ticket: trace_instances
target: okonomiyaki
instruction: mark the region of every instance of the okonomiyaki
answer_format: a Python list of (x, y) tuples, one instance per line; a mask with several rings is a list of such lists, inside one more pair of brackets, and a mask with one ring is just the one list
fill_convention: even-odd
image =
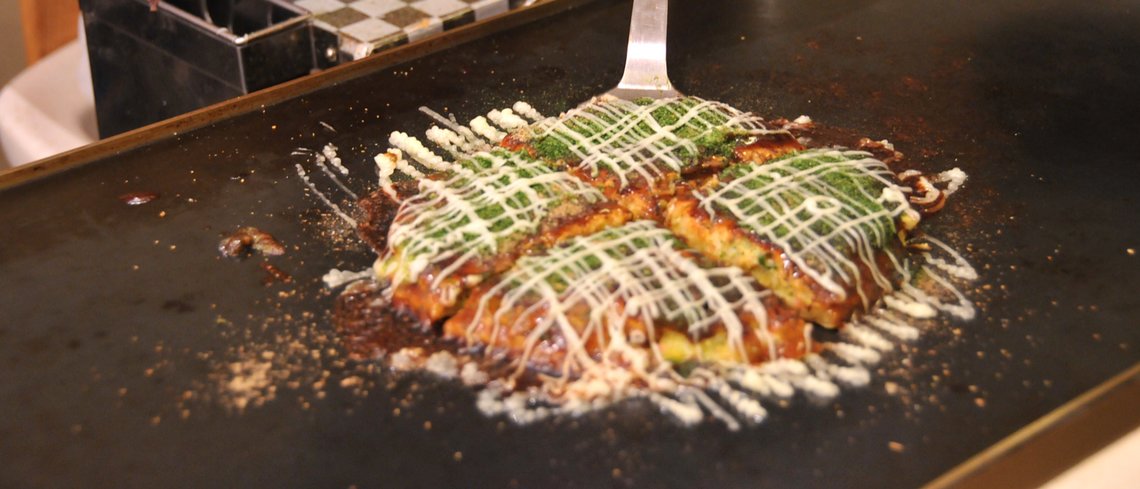
[(608, 204), (599, 191), (563, 172), (554, 171), (541, 161), (522, 153), (496, 149), (473, 155), (446, 171), (421, 179), (418, 193), (404, 201), (389, 229), (388, 248), (375, 266), (377, 276), (391, 284), (394, 303), (427, 323), (441, 319), (451, 313), (470, 287), (478, 283), (488, 274), (500, 272), (510, 265), (516, 256), (543, 238), (550, 240), (590, 231), (624, 221), (624, 213)]
[(519, 365), (570, 378), (596, 368), (599, 362), (627, 362), (631, 368), (649, 369), (692, 362), (762, 362), (773, 358), (800, 358), (810, 348), (804, 335), (804, 322), (738, 267), (718, 267), (688, 249), (671, 232), (650, 221), (636, 221), (564, 242), (541, 254), (521, 257), (510, 269), (474, 293), (460, 312), (445, 323), (443, 335), (471, 344), (502, 351), (520, 359)]
[(763, 165), (739, 165), (729, 168), (703, 186), (682, 189), (668, 205), (666, 224), (712, 259), (744, 269), (807, 319), (828, 327), (837, 327), (856, 310), (866, 311), (886, 291), (895, 290), (902, 280), (899, 250), (905, 239), (905, 231), (915, 228), (921, 215), (911, 206), (888, 166), (865, 152), (833, 149), (813, 149), (773, 160)]
[[(900, 154), (877, 158), (889, 142), (859, 143), (874, 152), (829, 145), (814, 148), (804, 131), (811, 121), (770, 122), (724, 104), (695, 97), (632, 101), (600, 96), (558, 117), (543, 117), (524, 102), (463, 124), (425, 109), (440, 124), (425, 132), (435, 151), (406, 133), (392, 133), (390, 150), (376, 157), (381, 187), (360, 206), (373, 212), (389, 200), (399, 207), (386, 231), (377, 215), (366, 217), (359, 230), (379, 255), (367, 286), (380, 292), (373, 306), (399, 310), (459, 355), (465, 373), (483, 372), (481, 409), (489, 413), (507, 412), (520, 421), (560, 412), (578, 412), (628, 398), (647, 398), (679, 418), (692, 420), (707, 413), (726, 420), (721, 403), (750, 420), (764, 417), (756, 396), (788, 396), (798, 390), (834, 396), (839, 384), (866, 384), (869, 365), (894, 343), (917, 334), (910, 322), (943, 314), (969, 319), (974, 309), (951, 281), (976, 278), (972, 268), (952, 248), (919, 232), (920, 220), (941, 208), (966, 179), (958, 169), (931, 175), (892, 168)], [(815, 341), (813, 324), (840, 330), (829, 341)], [(425, 354), (405, 349), (392, 353), (403, 366)], [(416, 188), (397, 192), (394, 175), (410, 176)]]

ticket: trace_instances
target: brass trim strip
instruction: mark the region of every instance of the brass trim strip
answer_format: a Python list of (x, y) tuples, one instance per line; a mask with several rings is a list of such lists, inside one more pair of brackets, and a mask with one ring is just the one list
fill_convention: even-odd
[(924, 486), (928, 489), (972, 488), (1035, 488), (1050, 480), (1095, 452), (1140, 426), (1140, 362), (1026, 426)]

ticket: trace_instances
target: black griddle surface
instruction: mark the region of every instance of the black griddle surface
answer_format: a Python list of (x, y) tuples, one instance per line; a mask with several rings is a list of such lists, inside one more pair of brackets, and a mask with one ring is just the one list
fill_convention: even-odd
[[(419, 134), (430, 125), (418, 106), (455, 113), (464, 120), (522, 99), (551, 115), (615, 85), (623, 65), (629, 3), (599, 2), (393, 67), (381, 67), (343, 81), (184, 133), (161, 135), (81, 167), (0, 189), (0, 487), (774, 487), (911, 487), (927, 482), (993, 443), (1140, 360), (1139, 273), (1136, 181), (1140, 181), (1140, 22), (1131, 3), (837, 1), (673, 3), (669, 44), (672, 79), (682, 92), (723, 101), (768, 117), (809, 115), (821, 123), (891, 140), (919, 170), (963, 168), (971, 180), (925, 229), (964, 250), (983, 275), (970, 293), (981, 309), (977, 321), (936, 326), (905, 350), (887, 355), (868, 388), (849, 390), (823, 407), (796, 400), (788, 408), (772, 405), (766, 423), (734, 433), (713, 422), (681, 429), (643, 404), (520, 428), (476, 413), (471, 392), (456, 384), (368, 370), (369, 363), (345, 360), (328, 315), (335, 299), (318, 281), (328, 268), (363, 269), (372, 261), (368, 251), (330, 230), (334, 221), (294, 175), (292, 149), (337, 144), (357, 192), (375, 185), (371, 161), (393, 129)], [(270, 365), (276, 399), (238, 411), (226, 393), (232, 365)], [(283, 257), (221, 258), (215, 248), (224, 234), (244, 225), (267, 230), (290, 248)], [(161, 194), (153, 203), (128, 207), (118, 196), (141, 191)], [(294, 282), (264, 284), (266, 262), (292, 275)]]

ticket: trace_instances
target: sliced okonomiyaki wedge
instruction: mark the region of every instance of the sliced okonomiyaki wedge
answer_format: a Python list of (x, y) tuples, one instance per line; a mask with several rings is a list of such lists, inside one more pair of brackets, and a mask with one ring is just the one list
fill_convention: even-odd
[(687, 363), (758, 363), (779, 358), (798, 358), (811, 350), (806, 324), (740, 268), (715, 266), (688, 248), (668, 230), (651, 221), (637, 221), (569, 240), (541, 254), (522, 256), (511, 269), (474, 291), (461, 310), (444, 324), (444, 335), (492, 355), (505, 355), (520, 369), (529, 368), (571, 379), (603, 366), (621, 366), (637, 374), (659, 373)]
[(658, 214), (658, 196), (672, 194), (676, 183), (683, 177), (687, 178), (716, 171), (730, 164), (745, 161), (759, 162), (803, 148), (788, 131), (767, 129), (759, 118), (721, 103), (690, 97), (632, 102), (608, 96), (595, 98), (557, 118), (546, 119), (513, 134), (504, 141), (504, 146), (528, 149), (531, 153), (564, 168), (603, 191), (607, 197), (621, 204), (640, 218), (655, 218)]
[(498, 149), (479, 153), (462, 162), (451, 171), (420, 180), (419, 193), (403, 201), (389, 229), (387, 248), (374, 265), (377, 277), (388, 283), (392, 301), (397, 308), (410, 312), (423, 322), (430, 323), (450, 315), (461, 301), (466, 292), (490, 274), (509, 268), (517, 255), (536, 245), (548, 246), (566, 237), (590, 233), (608, 226), (622, 224), (629, 214), (605, 200), (601, 193), (564, 172), (554, 171), (542, 162), (524, 154)]
[(906, 268), (895, 251), (902, 248), (900, 232), (914, 228), (920, 216), (908, 203), (904, 188), (896, 184), (895, 175), (886, 165), (865, 152), (834, 149), (814, 149), (771, 161), (761, 165), (738, 165), (728, 169), (703, 187), (682, 191), (666, 208), (666, 223), (689, 244), (717, 262), (743, 268), (804, 317), (827, 327), (837, 327), (856, 311), (867, 309), (885, 293), (895, 289), (903, 279), (902, 272)]

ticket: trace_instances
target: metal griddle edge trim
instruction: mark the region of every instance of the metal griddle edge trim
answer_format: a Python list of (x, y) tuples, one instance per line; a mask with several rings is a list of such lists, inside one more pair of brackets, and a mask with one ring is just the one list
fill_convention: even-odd
[(1140, 362), (1022, 428), (926, 485), (925, 489), (975, 488), (1036, 488), (1136, 428), (1140, 425), (1140, 381)]

